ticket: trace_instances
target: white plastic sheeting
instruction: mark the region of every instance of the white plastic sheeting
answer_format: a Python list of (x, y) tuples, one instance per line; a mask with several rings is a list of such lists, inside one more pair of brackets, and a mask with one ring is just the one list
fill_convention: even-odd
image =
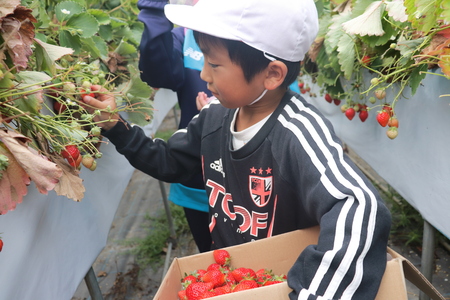
[[(391, 140), (386, 135), (387, 127), (383, 128), (376, 122), (376, 113), (381, 107), (369, 111), (369, 117), (363, 124), (359, 119), (357, 114), (352, 121), (347, 119), (338, 106), (326, 102), (317, 85), (308, 82), (318, 97), (310, 97), (306, 94), (302, 95), (313, 104), (332, 122), (338, 136), (363, 159), (403, 197), (416, 209), (420, 212), (425, 219), (446, 236), (450, 238), (450, 133), (450, 81), (436, 74), (426, 76), (416, 93), (412, 97), (408, 87), (394, 108), (399, 120), (398, 138)], [(366, 86), (370, 86), (370, 74), (365, 74)], [(394, 92), (387, 90), (387, 98), (392, 100)]]

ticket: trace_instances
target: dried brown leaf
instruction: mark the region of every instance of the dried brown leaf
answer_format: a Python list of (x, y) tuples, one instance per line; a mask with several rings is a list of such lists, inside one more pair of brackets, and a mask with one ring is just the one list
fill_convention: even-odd
[(319, 53), (321, 48), (322, 48), (324, 41), (324, 37), (318, 37), (313, 43), (310, 48), (308, 54), (312, 62), (315, 62)]
[(2, 178), (0, 181), (0, 215), (3, 215), (10, 211), (15, 209), (17, 204), (22, 202), (23, 198), (27, 193), (27, 187), (30, 183), (30, 179), (25, 171), (18, 163), (15, 158), (9, 150), (1, 144), (0, 149), (0, 153), (8, 157), (9, 164), (6, 170), (2, 171)]
[(58, 195), (65, 196), (68, 198), (78, 202), (82, 200), (84, 197), (85, 188), (83, 184), (83, 180), (79, 176), (79, 171), (68, 164), (64, 159), (55, 156), (54, 160), (57, 165), (61, 168), (63, 173), (58, 183), (55, 187), (55, 191)]
[(0, 9), (0, 21), (7, 15), (8, 15), (14, 12), (15, 8), (20, 5), (20, 0), (1, 0)]
[(49, 190), (52, 190), (58, 182), (62, 174), (61, 169), (54, 163), (50, 161), (45, 157), (42, 156), (33, 149), (27, 146), (27, 144), (30, 140), (26, 137), (14, 131), (6, 130), (0, 130), (0, 139), (10, 151), (18, 163), (24, 170), (35, 184), (40, 193), (47, 194)]
[(10, 14), (3, 18), (1, 26), (1, 33), (6, 45), (6, 48), (14, 64), (18, 70), (22, 70), (27, 67), (28, 59), (32, 52), (31, 47), (34, 41), (35, 29), (33, 22), (37, 22), (37, 21), (32, 14), (32, 10), (19, 5), (14, 11), (14, 13)]

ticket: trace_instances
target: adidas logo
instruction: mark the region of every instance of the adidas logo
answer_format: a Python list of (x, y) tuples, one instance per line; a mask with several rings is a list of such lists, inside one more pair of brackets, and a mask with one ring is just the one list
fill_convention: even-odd
[(212, 169), (218, 172), (222, 173), (223, 177), (225, 177), (225, 173), (223, 171), (222, 161), (220, 158), (219, 160), (215, 160), (214, 162), (210, 164), (211, 169)]
[(188, 56), (197, 61), (200, 61), (203, 57), (203, 53), (198, 51), (196, 51), (192, 48), (190, 47), (184, 52), (184, 56)]

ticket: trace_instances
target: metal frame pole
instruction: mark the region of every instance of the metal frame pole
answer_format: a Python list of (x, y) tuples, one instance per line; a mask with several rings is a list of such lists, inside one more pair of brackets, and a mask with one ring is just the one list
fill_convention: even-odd
[(171, 237), (170, 235), (168, 246), (168, 250), (166, 256), (163, 272), (162, 276), (162, 280), (163, 280), (168, 269), (170, 262), (171, 255), (172, 249), (176, 247), (176, 234), (172, 217), (170, 209), (166, 190), (164, 184), (164, 182), (160, 181), (159, 182), (160, 188), (163, 200), (163, 202), (166, 214), (168, 221), (170, 233)]
[[(435, 241), (435, 228), (428, 222), (424, 219), (424, 226), (422, 247), (421, 268), (422, 273), (428, 280), (431, 284), (434, 268), (434, 263)], [(429, 300), (430, 298), (424, 293), (420, 290), (419, 300)]]
[(97, 280), (93, 269), (92, 266), (91, 266), (84, 279), (88, 289), (90, 295), (92, 299), (93, 300), (103, 300), (103, 297)]

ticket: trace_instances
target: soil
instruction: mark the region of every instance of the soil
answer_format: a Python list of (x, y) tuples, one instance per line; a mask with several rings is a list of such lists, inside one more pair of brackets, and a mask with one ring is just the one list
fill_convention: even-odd
[[(120, 203), (110, 230), (107, 244), (92, 266), (104, 300), (154, 299), (153, 298), (171, 261), (175, 257), (181, 257), (199, 253), (192, 238), (189, 234), (177, 238), (177, 246), (172, 250), (168, 249), (161, 255), (161, 264), (156, 267), (139, 265), (131, 251), (133, 245), (130, 241), (136, 238), (144, 238), (148, 229), (142, 225), (148, 223), (147, 216), (155, 216), (164, 210), (162, 188), (168, 191), (169, 184), (161, 184), (155, 179), (136, 170), (133, 175)], [(450, 285), (449, 281), (450, 263), (450, 253), (442, 244), (438, 244), (435, 251), (435, 271), (432, 282), (436, 288), (446, 299), (450, 299)], [(408, 246), (391, 238), (389, 246), (412, 262), (419, 270), (421, 266), (420, 248)], [(348, 154), (369, 177), (382, 185), (386, 183), (363, 161), (348, 148)], [(86, 284), (83, 279), (71, 300), (97, 299), (91, 297)], [(165, 130), (175, 128), (176, 120), (171, 111), (159, 130)], [(408, 300), (414, 300), (419, 299), (419, 290), (407, 281)]]

